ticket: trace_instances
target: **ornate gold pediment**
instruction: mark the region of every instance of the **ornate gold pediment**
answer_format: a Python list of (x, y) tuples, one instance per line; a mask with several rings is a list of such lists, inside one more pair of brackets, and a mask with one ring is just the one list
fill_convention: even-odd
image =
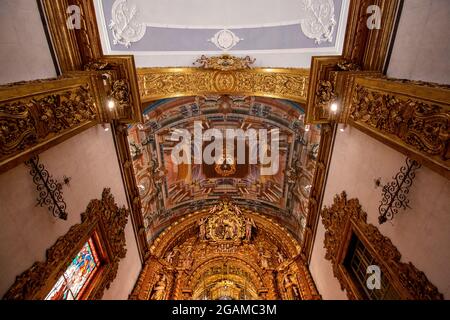
[[(229, 241), (238, 241), (244, 239), (250, 240), (251, 235), (252, 221), (248, 221), (250, 224), (250, 229), (246, 235), (246, 230), (247, 220), (242, 213), (238, 207), (229, 202), (223, 202), (215, 206), (210, 211), (210, 216), (200, 221), (200, 240), (210, 240), (218, 242)], [(204, 235), (202, 230), (203, 226), (205, 222), (204, 231)]]
[(225, 55), (213, 57), (208, 57), (203, 55), (194, 63), (201, 68), (206, 69), (211, 69), (216, 70), (227, 71), (247, 69), (251, 68), (251, 65), (257, 60), (250, 58), (248, 55), (244, 58), (240, 58), (229, 55)]

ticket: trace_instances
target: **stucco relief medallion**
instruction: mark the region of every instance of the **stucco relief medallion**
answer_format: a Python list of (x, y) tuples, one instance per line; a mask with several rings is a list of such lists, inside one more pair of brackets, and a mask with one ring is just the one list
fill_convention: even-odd
[(133, 42), (137, 42), (141, 40), (144, 36), (146, 31), (146, 24), (138, 22), (138, 11), (136, 6), (129, 3), (128, 0), (116, 0), (112, 8), (112, 19), (108, 27), (112, 30), (113, 42), (114, 45), (122, 45), (129, 48)]
[(216, 47), (224, 51), (229, 50), (236, 46), (239, 42), (243, 40), (244, 39), (239, 38), (236, 34), (229, 30), (225, 29), (219, 31), (210, 39), (208, 41), (213, 43)]
[(304, 34), (310, 39), (314, 39), (317, 44), (321, 44), (323, 42), (333, 42), (333, 34), (336, 23), (334, 11), (335, 9), (333, 0), (301, 0), (301, 28)]

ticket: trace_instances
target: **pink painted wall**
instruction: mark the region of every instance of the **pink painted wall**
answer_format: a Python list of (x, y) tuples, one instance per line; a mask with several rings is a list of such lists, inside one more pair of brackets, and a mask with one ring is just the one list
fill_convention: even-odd
[[(28, 268), (36, 261), (44, 261), (46, 249), (53, 245), (58, 238), (66, 233), (71, 226), (81, 221), (80, 215), (85, 209), (91, 199), (101, 199), (103, 188), (110, 187), (117, 203), (121, 206), (127, 206), (126, 198), (112, 136), (110, 131), (106, 132), (101, 126), (96, 126), (54, 147), (40, 155), (41, 161), (52, 175), (60, 181), (64, 175), (72, 178), (69, 187), (63, 186), (64, 198), (67, 204), (68, 220), (64, 221), (54, 218), (46, 207), (35, 207), (37, 194), (36, 187), (33, 183), (28, 169), (25, 165), (21, 165), (1, 175), (0, 176), (0, 298), (14, 282), (16, 276)], [(118, 275), (111, 287), (104, 295), (104, 299), (126, 299), (131, 291), (141, 269), (141, 264), (130, 218), (126, 230), (127, 256), (120, 262)]]
[(0, 84), (21, 81), (55, 77), (56, 73), (47, 42), (44, 31), (36, 0), (0, 0)]
[(446, 84), (450, 84), (450, 59), (448, 59), (450, 48), (450, 1), (446, 0), (405, 0), (403, 9), (395, 42), (387, 74), (389, 77), (428, 81)]
[[(406, 157), (402, 154), (353, 128), (349, 127), (344, 133), (338, 131), (323, 203), (328, 206), (332, 204), (335, 195), (345, 190), (349, 198), (358, 198), (363, 208), (368, 214), (368, 222), (378, 227), (382, 233), (390, 238), (402, 255), (402, 262), (412, 262), (417, 268), (425, 273), (430, 281), (443, 293), (446, 299), (450, 299), (450, 251), (448, 247), (450, 243), (450, 181), (424, 166), (418, 171), (409, 195), (411, 209), (401, 210), (394, 220), (380, 226), (377, 219), (382, 190), (375, 188), (374, 180), (381, 177), (382, 184), (388, 183), (404, 164)], [(325, 251), (323, 247), (324, 229), (320, 221), (313, 251), (310, 269), (319, 291), (325, 299), (345, 299), (346, 295), (341, 290), (338, 282), (333, 276), (330, 262), (324, 259)]]

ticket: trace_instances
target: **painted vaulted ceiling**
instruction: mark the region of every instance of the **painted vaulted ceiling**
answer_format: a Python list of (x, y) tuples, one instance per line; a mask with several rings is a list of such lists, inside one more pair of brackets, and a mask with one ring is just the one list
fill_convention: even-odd
[(102, 46), (106, 54), (134, 54), (138, 67), (163, 66), (190, 66), (200, 54), (220, 54), (225, 52), (235, 55), (250, 55), (258, 60), (256, 66), (289, 67), (309, 67), (312, 56), (323, 55), (337, 55), (341, 53), (344, 37), (349, 0), (230, 0), (226, 1), (218, 0), (169, 0), (96, 0), (97, 19), (102, 37)]
[[(150, 104), (145, 111), (145, 123), (129, 126), (129, 140), (136, 178), (140, 193), (147, 236), (149, 243), (169, 225), (183, 215), (215, 205), (224, 198), (231, 199), (241, 207), (263, 213), (281, 223), (301, 240), (308, 212), (308, 200), (316, 165), (316, 160), (320, 138), (320, 127), (304, 128), (304, 112), (298, 104), (284, 100), (266, 98), (227, 96), (209, 96), (207, 97), (190, 97), (162, 100)], [(279, 129), (279, 148), (278, 169), (271, 174), (266, 174), (261, 171), (261, 163), (252, 164), (247, 160), (244, 165), (232, 160), (233, 167), (224, 162), (224, 166), (209, 165), (204, 163), (178, 164), (172, 159), (172, 151), (181, 140), (172, 138), (175, 131), (186, 130), (193, 138), (195, 122), (200, 123), (203, 129), (213, 128), (224, 131), (226, 129), (265, 129), (269, 132), (274, 129)], [(247, 157), (251, 148), (247, 139), (245, 149)], [(270, 133), (268, 144), (275, 138)], [(205, 149), (209, 143), (204, 143), (199, 147)], [(191, 148), (198, 147), (192, 139)]]

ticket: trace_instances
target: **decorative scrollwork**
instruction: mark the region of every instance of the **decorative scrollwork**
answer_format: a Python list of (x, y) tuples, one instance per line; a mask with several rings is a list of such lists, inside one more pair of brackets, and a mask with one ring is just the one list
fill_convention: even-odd
[(213, 57), (208, 57), (203, 55), (193, 64), (198, 66), (201, 68), (207, 69), (211, 69), (225, 71), (238, 70), (247, 69), (251, 68), (251, 65), (257, 60), (247, 56), (244, 58), (240, 58), (229, 55), (225, 55)]
[(122, 79), (114, 81), (111, 94), (111, 97), (115, 100), (118, 105), (120, 109), (125, 110), (131, 106), (131, 97), (129, 87), (126, 81)]
[(236, 46), (239, 42), (244, 40), (240, 38), (233, 32), (230, 30), (224, 29), (219, 31), (210, 39), (208, 41), (213, 43), (216, 47), (224, 51), (229, 50)]
[[(47, 81), (21, 86), (22, 91), (30, 92), (31, 98), (18, 98), (10, 100), (17, 87), (6, 88), (1, 92), (0, 101), (0, 167), (9, 161), (15, 161), (14, 157), (28, 152), (31, 148), (47, 142), (82, 127), (91, 125), (96, 117), (96, 110), (93, 97), (90, 90), (89, 84), (80, 85), (77, 79), (60, 79), (52, 81)], [(59, 81), (64, 87), (55, 92), (54, 87)], [(35, 94), (37, 90), (44, 93), (47, 89), (48, 94)]]
[(36, 184), (38, 193), (37, 204), (42, 207), (45, 205), (54, 216), (63, 220), (67, 220), (66, 204), (63, 197), (62, 186), (58, 181), (53, 178), (45, 168), (43, 164), (39, 163), (39, 157), (35, 156), (24, 163), (30, 167), (30, 173), (33, 178), (33, 182)]
[(337, 63), (337, 67), (338, 67), (340, 71), (360, 71), (361, 69), (361, 68), (358, 64), (348, 60), (341, 60), (341, 61)]
[[(440, 165), (448, 170), (450, 155), (450, 136), (449, 132), (450, 124), (450, 110), (448, 102), (449, 91), (444, 88), (407, 83), (403, 84), (397, 81), (364, 79), (358, 79), (353, 91), (351, 119), (356, 125), (366, 128), (372, 132), (376, 132), (386, 138), (415, 152), (422, 157)], [(400, 89), (404, 94), (395, 94)], [(392, 92), (388, 91), (392, 88)]]
[(419, 169), (421, 166), (417, 161), (407, 158), (406, 161), (406, 166), (402, 166), (392, 182), (389, 183), (383, 187), (383, 198), (379, 207), (379, 223), (382, 224), (388, 220), (392, 220), (398, 212), (400, 208), (406, 209), (409, 205), (409, 200), (407, 197), (411, 186), (415, 177), (415, 170)]
[(303, 32), (308, 38), (313, 39), (319, 44), (326, 41), (331, 42), (333, 41), (333, 34), (336, 24), (334, 12), (334, 2), (331, 0), (302, 0), (301, 5), (302, 13), (301, 28)]
[(202, 96), (214, 94), (227, 95), (248, 95), (287, 99), (302, 103), (306, 103), (309, 78), (309, 69), (268, 69), (250, 68), (251, 59), (245, 62), (239, 61), (232, 57), (218, 61), (219, 57), (209, 58), (199, 59), (200, 68), (144, 68), (138, 69), (138, 76), (141, 98), (143, 102), (167, 98), (185, 96)]
[(319, 82), (316, 92), (317, 101), (318, 105), (322, 108), (325, 108), (329, 106), (329, 104), (333, 102), (336, 98), (337, 97), (334, 91), (334, 87), (332, 83), (328, 80), (324, 80)]
[(146, 32), (146, 25), (137, 21), (138, 11), (137, 7), (134, 5), (130, 7), (128, 0), (118, 0), (113, 4), (112, 11), (112, 18), (109, 27), (112, 31), (113, 39), (113, 43), (116, 45), (120, 44), (126, 47), (130, 47), (133, 42), (137, 42), (141, 40), (144, 36)]

